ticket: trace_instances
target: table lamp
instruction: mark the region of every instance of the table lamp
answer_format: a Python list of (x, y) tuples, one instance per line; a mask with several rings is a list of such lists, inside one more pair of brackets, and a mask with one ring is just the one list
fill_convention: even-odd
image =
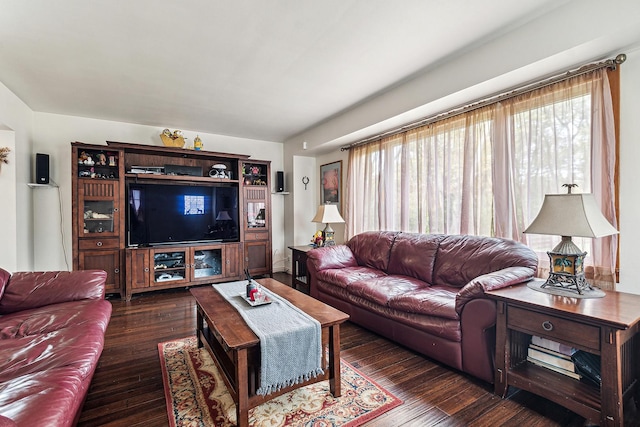
[(335, 245), (334, 234), (334, 230), (331, 228), (330, 223), (344, 223), (345, 221), (341, 216), (335, 204), (325, 204), (319, 206), (315, 216), (312, 220), (312, 222), (321, 223), (325, 223), (326, 225), (323, 231), (323, 246), (331, 246)]
[(550, 260), (550, 273), (548, 278), (541, 288), (554, 288), (566, 290), (581, 294), (586, 290), (593, 289), (584, 276), (584, 259), (587, 253), (579, 249), (572, 241), (572, 236), (579, 237), (597, 238), (619, 233), (602, 214), (592, 194), (572, 194), (571, 189), (575, 184), (564, 184), (568, 189), (568, 194), (550, 194), (546, 195), (542, 206), (537, 216), (524, 232), (530, 234), (557, 235), (561, 236), (561, 240), (555, 248), (547, 252)]
[(260, 208), (262, 209), (259, 209), (258, 213), (255, 219), (257, 223), (263, 226), (266, 224), (266, 211), (264, 208)]
[(228, 211), (224, 210), (221, 211), (220, 210), (216, 218), (216, 221), (228, 221), (232, 220), (232, 219), (229, 214)]

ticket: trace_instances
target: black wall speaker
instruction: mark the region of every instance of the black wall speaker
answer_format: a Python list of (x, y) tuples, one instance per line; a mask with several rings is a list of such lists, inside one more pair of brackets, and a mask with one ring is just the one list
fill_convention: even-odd
[(283, 192), (284, 190), (284, 172), (282, 171), (277, 171), (277, 192)]
[(36, 184), (49, 184), (49, 154), (36, 153)]

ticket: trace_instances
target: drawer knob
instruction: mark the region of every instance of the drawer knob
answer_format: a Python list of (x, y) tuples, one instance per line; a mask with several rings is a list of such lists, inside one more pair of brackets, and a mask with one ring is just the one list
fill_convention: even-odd
[(96, 244), (96, 246), (100, 247), (104, 244), (100, 241), (98, 241)]
[(549, 321), (544, 321), (542, 324), (542, 328), (546, 331), (552, 331), (553, 329), (553, 324)]

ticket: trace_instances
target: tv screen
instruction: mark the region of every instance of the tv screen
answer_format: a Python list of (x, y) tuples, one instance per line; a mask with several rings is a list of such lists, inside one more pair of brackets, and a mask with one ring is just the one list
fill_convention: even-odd
[(127, 236), (129, 246), (149, 246), (178, 243), (211, 242), (230, 242), (239, 241), (239, 219), (238, 200), (239, 190), (237, 185), (221, 183), (214, 183), (206, 185), (177, 185), (161, 183), (129, 183), (128, 189)]

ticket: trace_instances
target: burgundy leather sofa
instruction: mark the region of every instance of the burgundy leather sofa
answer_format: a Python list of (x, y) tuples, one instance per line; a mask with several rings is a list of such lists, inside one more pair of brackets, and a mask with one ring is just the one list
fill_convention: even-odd
[(536, 254), (523, 244), (511, 240), (465, 235), (418, 234), (382, 231), (363, 233), (355, 236), (345, 244), (314, 249), (307, 253), (307, 265), (310, 276), (310, 295), (349, 314), (351, 321), (438, 361), (488, 382), (494, 383), (494, 367), (496, 304), (485, 296), (484, 291), (526, 282), (534, 277), (538, 262)]
[(0, 427), (11, 426), (74, 426), (77, 422), (92, 378), (104, 345), (104, 335), (111, 316), (112, 307), (110, 302), (104, 299), (106, 275), (105, 271), (43, 272), (19, 272), (12, 274), (0, 268)]

